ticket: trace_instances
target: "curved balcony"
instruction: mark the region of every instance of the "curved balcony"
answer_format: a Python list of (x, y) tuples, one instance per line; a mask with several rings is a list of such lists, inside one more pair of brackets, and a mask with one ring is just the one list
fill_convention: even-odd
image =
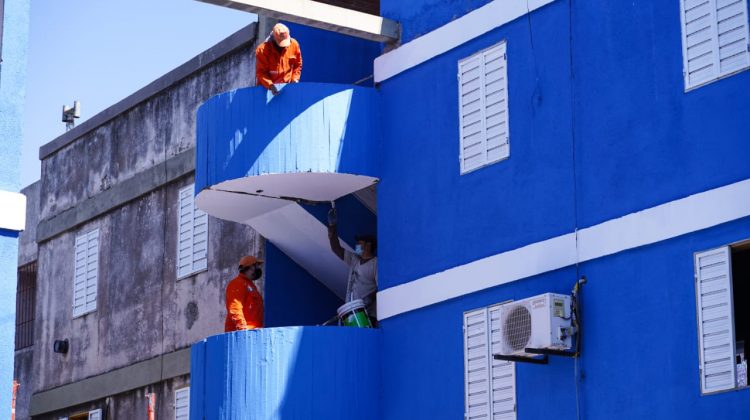
[(310, 203), (327, 203), (361, 190), (370, 191), (378, 180), (379, 125), (377, 92), (371, 88), (319, 83), (285, 85), (276, 97), (262, 87), (240, 89), (215, 96), (199, 107), (197, 119), (196, 188), (196, 206), (214, 217), (250, 225), (341, 298), (346, 288), (346, 267), (330, 250), (325, 226), (321, 221), (321, 211), (311, 211)]
[[(197, 134), (196, 189), (199, 202), (210, 211), (211, 201), (221, 196), (221, 192), (243, 193), (263, 198), (282, 198), (312, 201), (330, 201), (372, 185), (377, 179), (377, 166), (378, 126), (376, 92), (372, 88), (316, 83), (286, 85), (276, 97), (262, 87), (240, 89), (215, 96), (202, 105), (198, 111)], [(259, 201), (258, 211), (263, 211), (266, 207)], [(212, 200), (203, 199), (205, 192)]]
[(213, 336), (193, 345), (191, 357), (191, 398), (190, 417), (201, 419), (277, 419), (375, 420), (379, 418), (378, 398), (379, 394), (380, 370), (378, 353), (380, 332), (374, 329), (319, 327), (288, 327), (244, 331)]

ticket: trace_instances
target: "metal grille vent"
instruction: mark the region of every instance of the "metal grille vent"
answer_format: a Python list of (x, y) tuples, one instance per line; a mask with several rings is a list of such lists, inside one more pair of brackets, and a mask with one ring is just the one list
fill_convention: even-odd
[(522, 305), (516, 305), (506, 310), (503, 326), (503, 337), (505, 350), (506, 354), (523, 351), (527, 345), (531, 337), (531, 315), (528, 309)]

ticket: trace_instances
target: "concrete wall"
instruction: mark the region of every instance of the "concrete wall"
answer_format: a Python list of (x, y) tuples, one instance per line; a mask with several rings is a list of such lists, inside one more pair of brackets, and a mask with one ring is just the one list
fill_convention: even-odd
[[(30, 212), (38, 208), (38, 216), (29, 216), (28, 223), (40, 222), (36, 233), (32, 227), (23, 237), (19, 263), (35, 259), (34, 236), (38, 243), (38, 282), (33, 369), (30, 373), (29, 352), (17, 355), (18, 374), (32, 381), (19, 403), (29, 404), (29, 393), (35, 394), (28, 407), (35, 418), (54, 418), (105, 403), (97, 400), (84, 407), (65, 408), (65, 386), (95, 394), (95, 390), (74, 386), (84, 379), (109, 378), (106, 373), (133, 365), (187, 347), (204, 337), (222, 332), (225, 314), (224, 286), (236, 273), (236, 263), (243, 254), (263, 254), (263, 239), (248, 227), (209, 217), (208, 270), (176, 281), (176, 260), (178, 217), (178, 191), (193, 182), (196, 107), (214, 94), (254, 84), (254, 42), (256, 25), (250, 25), (207, 51), (41, 148), (42, 180), (28, 188)], [(72, 319), (72, 291), (75, 236), (96, 228), (100, 229), (97, 311)], [(111, 418), (135, 418), (137, 413), (146, 414), (144, 388), (108, 397)], [(172, 417), (172, 379), (167, 379), (152, 386), (159, 392), (160, 418)], [(71, 350), (65, 355), (52, 353), (52, 342), (68, 338)], [(69, 401), (79, 401), (81, 395), (71, 395)]]
[(61, 417), (66, 417), (97, 409), (102, 409), (103, 419), (130, 419), (147, 418), (147, 406), (148, 402), (146, 395), (152, 393), (156, 393), (156, 404), (155, 419), (174, 419), (174, 391), (189, 385), (189, 376), (182, 376), (149, 386), (126, 392), (117, 395), (68, 408), (52, 414), (34, 416), (34, 420), (57, 420)]

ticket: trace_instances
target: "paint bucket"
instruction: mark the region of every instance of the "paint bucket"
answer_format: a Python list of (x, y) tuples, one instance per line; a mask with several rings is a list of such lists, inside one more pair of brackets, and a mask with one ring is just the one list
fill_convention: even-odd
[(372, 324), (367, 314), (363, 300), (357, 299), (340, 306), (337, 311), (338, 316), (341, 321), (342, 325), (347, 326), (365, 328), (372, 328)]

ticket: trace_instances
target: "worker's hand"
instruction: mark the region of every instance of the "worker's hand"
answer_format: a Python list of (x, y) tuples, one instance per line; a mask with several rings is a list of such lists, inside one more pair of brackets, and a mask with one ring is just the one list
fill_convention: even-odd
[(270, 91), (271, 91), (273, 95), (277, 95), (279, 92), (279, 91), (275, 84), (271, 84), (270, 87)]
[(328, 225), (331, 226), (336, 226), (337, 222), (337, 214), (335, 208), (331, 208), (328, 212), (327, 216), (328, 220)]

